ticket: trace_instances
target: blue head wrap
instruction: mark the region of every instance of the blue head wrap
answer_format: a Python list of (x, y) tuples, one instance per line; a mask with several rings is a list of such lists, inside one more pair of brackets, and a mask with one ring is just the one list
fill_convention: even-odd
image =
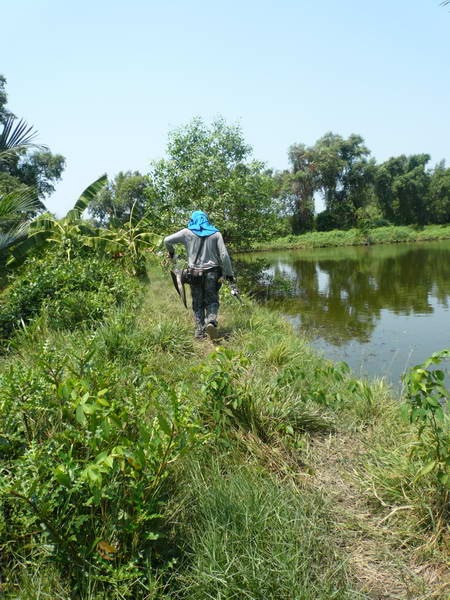
[(193, 211), (189, 222), (187, 228), (200, 237), (205, 237), (209, 236), (218, 231), (218, 229), (209, 223), (208, 216), (202, 211)]

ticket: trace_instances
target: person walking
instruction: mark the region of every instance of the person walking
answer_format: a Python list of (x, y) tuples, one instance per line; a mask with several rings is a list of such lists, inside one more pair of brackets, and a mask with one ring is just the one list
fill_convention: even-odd
[(222, 236), (219, 230), (210, 223), (207, 214), (202, 211), (198, 210), (193, 212), (186, 228), (166, 237), (163, 241), (172, 260), (175, 255), (174, 245), (183, 243), (187, 252), (189, 268), (192, 274), (189, 282), (191, 287), (192, 305), (195, 322), (195, 337), (202, 340), (208, 334), (211, 339), (215, 339), (217, 335), (219, 303), (219, 292), (221, 285), (221, 276), (234, 283), (234, 277), (231, 261)]

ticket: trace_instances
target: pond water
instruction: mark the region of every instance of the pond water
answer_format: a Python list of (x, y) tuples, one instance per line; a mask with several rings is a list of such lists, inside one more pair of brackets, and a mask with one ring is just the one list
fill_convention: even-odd
[(450, 347), (450, 240), (417, 244), (405, 244), (270, 252), (240, 256), (241, 267), (247, 288), (251, 289), (259, 300), (286, 316), (297, 330), (309, 337), (313, 345), (327, 357), (337, 361), (345, 361), (358, 374), (387, 378), (394, 385), (399, 384), (401, 375), (407, 368), (421, 362), (435, 351)]

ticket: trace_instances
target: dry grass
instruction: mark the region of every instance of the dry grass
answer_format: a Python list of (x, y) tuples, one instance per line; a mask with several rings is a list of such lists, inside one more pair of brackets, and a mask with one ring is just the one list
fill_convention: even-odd
[(400, 531), (390, 522), (391, 507), (386, 507), (385, 514), (381, 515), (372, 509), (368, 498), (361, 490), (358, 484), (358, 472), (364, 459), (367, 440), (355, 434), (334, 434), (328, 436), (314, 439), (310, 447), (309, 456), (314, 468), (313, 484), (319, 487), (331, 501), (335, 511), (334, 516), (337, 536), (341, 537), (343, 545), (350, 558), (349, 563), (360, 590), (375, 600), (447, 600), (450, 592), (450, 570), (443, 560), (438, 560), (434, 557), (432, 562), (423, 562), (420, 553), (402, 547)]

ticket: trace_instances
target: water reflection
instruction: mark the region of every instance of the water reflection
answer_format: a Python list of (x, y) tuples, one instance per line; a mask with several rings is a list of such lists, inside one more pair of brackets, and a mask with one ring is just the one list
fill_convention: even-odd
[(430, 341), (431, 351), (441, 349), (442, 344), (450, 346), (450, 315), (449, 311), (450, 283), (450, 241), (410, 245), (394, 245), (276, 252), (243, 257), (245, 277), (248, 285), (259, 299), (276, 308), (297, 322), (312, 336), (335, 346), (341, 346), (353, 341), (363, 344), (371, 343), (376, 327), (383, 323), (384, 339), (386, 335), (392, 347), (398, 348), (400, 334), (404, 333), (405, 321), (402, 317), (410, 317), (407, 321), (408, 333), (414, 333), (418, 317), (437, 315), (438, 322), (429, 323)]

